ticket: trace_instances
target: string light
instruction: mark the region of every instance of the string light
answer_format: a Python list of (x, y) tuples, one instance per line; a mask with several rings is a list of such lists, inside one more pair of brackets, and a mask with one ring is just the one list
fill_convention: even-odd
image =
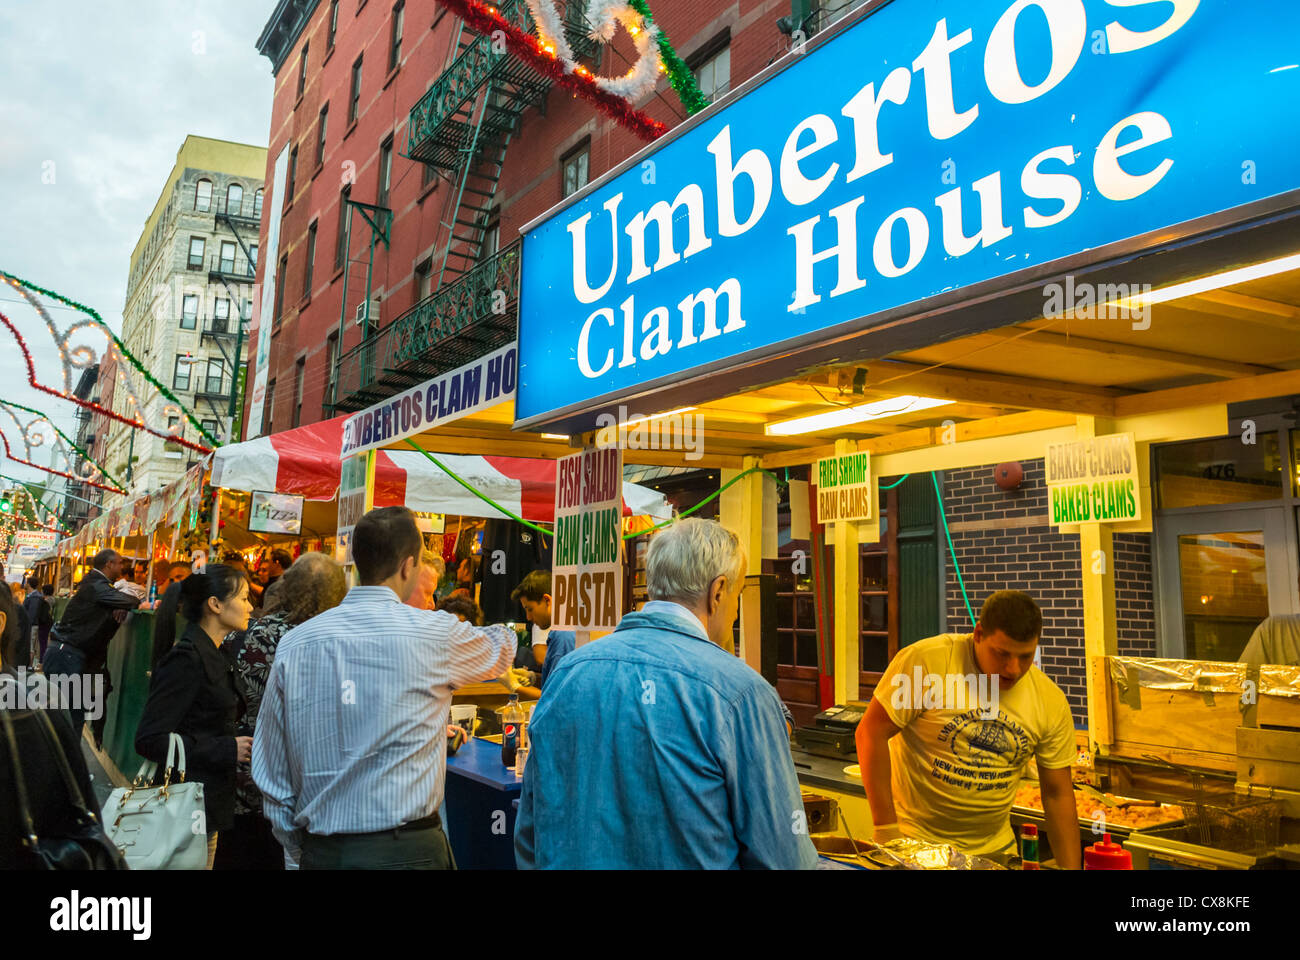
[[(28, 370), (28, 382), (33, 388), (54, 396), (66, 399), (81, 407), (102, 415), (115, 421), (134, 427), (136, 422), (94, 401), (84, 399), (73, 396), (66, 390), (60, 391), (42, 384), (36, 379), (34, 362), (25, 340), (9, 318), (0, 311), (0, 319), (14, 336), (24, 356)], [(170, 439), (201, 454), (212, 453), (212, 448), (183, 439), (141, 424), (141, 429), (163, 439)], [(160, 388), (160, 392), (170, 400), (180, 406), (180, 402), (170, 393)], [(192, 415), (182, 407), (187, 418), (196, 423)], [(200, 427), (202, 434), (210, 439), (210, 434)]]
[(601, 89), (590, 74), (570, 73), (555, 57), (553, 44), (548, 54), (538, 39), (502, 17), (496, 10), (475, 0), (438, 0), (441, 5), (462, 18), (466, 26), (488, 37), (499, 31), (512, 52), (555, 83), (582, 97), (602, 112), (646, 141), (652, 141), (666, 132), (667, 126), (631, 106), (625, 99)]
[[(129, 425), (130, 421), (124, 420), (117, 414), (91, 401), (84, 401), (69, 394), (68, 354), (64, 344), (67, 334), (60, 340), (47, 313), (29, 294), (29, 290), (58, 301), (85, 314), (98, 326), (109, 340), (109, 348), (105, 353), (116, 361), (126, 360), (163, 396), (180, 408), (186, 418), (212, 446), (206, 447), (181, 439), (176, 442), (201, 453), (209, 453), (221, 443), (203, 425), (200, 420), (135, 357), (96, 311), (85, 305), (1, 270), (0, 275), (7, 279), (42, 315), (54, 338), (65, 366), (65, 388), (60, 394), (76, 403)], [(8, 318), (0, 314), (21, 345), (28, 362), (30, 383), (39, 389), (52, 393), (51, 389), (36, 383), (33, 363), (24, 342)], [(75, 352), (79, 352), (85, 366), (93, 356), (87, 347), (77, 347)], [(141, 405), (128, 380), (129, 400), (138, 411)], [(153, 435), (167, 439), (167, 435), (145, 427)], [(68, 334), (79, 328), (80, 324), (69, 329)]]
[[(53, 429), (60, 438), (66, 443), (86, 462), (92, 464), (101, 475), (106, 477), (118, 488), (117, 492), (125, 494), (127, 490), (123, 483), (53, 423), (49, 416), (41, 411), (10, 401), (0, 399), (0, 406), (13, 407), (38, 416)], [(19, 423), (15, 417), (15, 423)]]

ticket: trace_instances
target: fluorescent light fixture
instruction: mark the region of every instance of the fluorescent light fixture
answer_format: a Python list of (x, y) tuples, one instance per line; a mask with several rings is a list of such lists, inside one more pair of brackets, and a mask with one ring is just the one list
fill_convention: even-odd
[(1180, 283), (1116, 301), (1115, 305), (1133, 307), (1165, 302), (1184, 297), (1192, 296), (1212, 290), (1300, 268), (1300, 253)]
[(896, 415), (924, 410), (949, 404), (954, 401), (911, 395), (903, 395), (804, 417), (772, 423), (765, 425), (765, 435), (785, 436), (822, 431)]
[(696, 409), (694, 406), (688, 406), (652, 415), (640, 417), (626, 421), (620, 425), (620, 427), (631, 426), (636, 424), (692, 411)]
[(545, 439), (556, 440), (562, 440), (566, 441), (569, 440), (569, 436), (560, 434), (548, 433), (542, 433), (541, 437)]

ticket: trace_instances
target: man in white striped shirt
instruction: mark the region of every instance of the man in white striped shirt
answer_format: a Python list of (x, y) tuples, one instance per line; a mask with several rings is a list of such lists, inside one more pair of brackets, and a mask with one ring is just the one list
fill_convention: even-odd
[(264, 812), (288, 855), (304, 869), (454, 868), (450, 849), (437, 814), (444, 790), (447, 723), (453, 687), (499, 677), (510, 667), (516, 652), (516, 635), (503, 626), (475, 627), (443, 612), (419, 610), (404, 604), (417, 585), (423, 544), (413, 514), (403, 506), (372, 510), (359, 521), (353, 532), (353, 555), (362, 586), (352, 588), (341, 604), (286, 633), (279, 643), (260, 710), (252, 754), (253, 778), (264, 795)]

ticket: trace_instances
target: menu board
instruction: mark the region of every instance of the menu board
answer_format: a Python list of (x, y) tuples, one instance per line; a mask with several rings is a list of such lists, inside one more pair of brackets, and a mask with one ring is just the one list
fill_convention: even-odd
[(581, 631), (606, 631), (615, 628), (622, 612), (622, 452), (619, 447), (588, 448), (558, 461), (555, 497), (555, 529), (552, 580), (552, 629), (571, 629)]

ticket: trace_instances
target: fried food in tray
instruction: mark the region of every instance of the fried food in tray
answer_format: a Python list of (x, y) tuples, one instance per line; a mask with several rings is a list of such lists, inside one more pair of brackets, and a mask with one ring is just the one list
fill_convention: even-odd
[[(1077, 815), (1080, 820), (1090, 822), (1097, 818), (1097, 811), (1101, 810), (1108, 825), (1140, 830), (1182, 820), (1184, 816), (1181, 806), (1169, 804), (1163, 804), (1120, 797), (1109, 793), (1104, 795), (1117, 806), (1107, 806), (1101, 800), (1076, 789), (1074, 796)], [(1044, 809), (1039, 783), (1023, 782), (1017, 791), (1013, 806), (1040, 812)]]

